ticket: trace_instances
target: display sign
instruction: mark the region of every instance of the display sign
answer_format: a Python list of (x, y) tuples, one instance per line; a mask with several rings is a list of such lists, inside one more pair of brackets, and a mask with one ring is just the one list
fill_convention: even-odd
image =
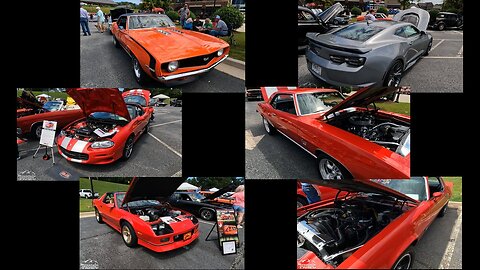
[(216, 217), (217, 221), (216, 221), (219, 245), (223, 255), (232, 254), (236, 253), (236, 250), (239, 246), (239, 240), (238, 231), (235, 218), (235, 213), (233, 209), (216, 209)]
[(57, 125), (57, 121), (50, 121), (44, 120), (43, 123), (41, 136), (39, 144), (50, 147), (53, 147), (55, 138), (55, 134)]

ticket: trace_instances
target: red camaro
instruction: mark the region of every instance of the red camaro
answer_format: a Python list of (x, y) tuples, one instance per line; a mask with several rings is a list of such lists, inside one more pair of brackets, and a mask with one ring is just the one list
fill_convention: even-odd
[(101, 223), (105, 222), (117, 231), (121, 233), (124, 243), (129, 247), (133, 247), (138, 244), (156, 252), (165, 252), (185, 246), (193, 242), (199, 236), (198, 225), (198, 220), (188, 212), (171, 207), (166, 201), (183, 180), (179, 179), (134, 178), (131, 182), (127, 192), (108, 192), (98, 199), (93, 200), (93, 204), (97, 222)]
[(114, 88), (81, 88), (77, 89), (67, 89), (68, 94), (73, 97), (82, 110), (85, 117), (74, 122), (65, 127), (57, 138), (58, 151), (64, 157), (71, 162), (94, 164), (106, 164), (111, 163), (121, 158), (126, 159), (130, 158), (133, 150), (134, 144), (142, 134), (148, 131), (148, 127), (152, 114), (152, 108), (144, 107), (135, 103), (125, 103), (119, 90)]
[(346, 196), (337, 196), (334, 201), (320, 202), (297, 209), (297, 269), (314, 269), (351, 268), (364, 269), (368, 268), (391, 269), (410, 269), (413, 263), (414, 252), (412, 248), (437, 216), (442, 217), (446, 213), (448, 202), (452, 195), (453, 184), (445, 181), (440, 177), (414, 177), (410, 179), (382, 180), (337, 180), (317, 181), (316, 183), (348, 192)]
[(263, 118), (264, 127), (267, 133), (271, 135), (277, 131), (285, 136), (311, 155), (316, 158), (319, 172), (322, 179), (347, 179), (394, 178), (410, 178), (410, 116), (379, 110), (375, 105), (375, 101), (394, 92), (396, 88), (376, 88), (362, 89), (345, 99), (338, 91), (331, 89), (323, 89), (268, 87), (262, 87), (262, 94), (265, 101), (258, 104), (257, 110)]

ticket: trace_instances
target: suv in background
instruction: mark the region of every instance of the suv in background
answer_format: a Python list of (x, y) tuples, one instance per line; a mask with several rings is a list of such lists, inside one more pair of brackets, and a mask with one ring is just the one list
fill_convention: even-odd
[[(93, 194), (92, 196), (92, 191), (89, 189), (80, 189), (79, 193), (80, 197), (89, 199), (92, 198)], [(94, 198), (98, 198), (99, 194), (97, 192), (94, 194)]]
[(447, 28), (454, 28), (463, 29), (463, 15), (459, 15), (454, 13), (446, 12), (439, 12), (436, 18), (430, 20), (429, 27), (442, 31), (446, 29)]

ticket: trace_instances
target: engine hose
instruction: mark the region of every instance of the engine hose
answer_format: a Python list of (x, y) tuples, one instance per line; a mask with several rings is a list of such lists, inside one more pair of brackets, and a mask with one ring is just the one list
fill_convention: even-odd
[(338, 247), (342, 246), (344, 244), (345, 240), (345, 238), (341, 230), (340, 231), (340, 227), (339, 226), (336, 230), (337, 236), (338, 234), (338, 239), (335, 243), (335, 246)]

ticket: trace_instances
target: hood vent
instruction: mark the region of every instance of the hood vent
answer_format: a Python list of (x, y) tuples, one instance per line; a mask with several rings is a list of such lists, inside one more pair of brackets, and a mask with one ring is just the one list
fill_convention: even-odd
[(168, 32), (161, 29), (157, 30), (157, 31), (165, 35), (168, 35), (172, 34)]

